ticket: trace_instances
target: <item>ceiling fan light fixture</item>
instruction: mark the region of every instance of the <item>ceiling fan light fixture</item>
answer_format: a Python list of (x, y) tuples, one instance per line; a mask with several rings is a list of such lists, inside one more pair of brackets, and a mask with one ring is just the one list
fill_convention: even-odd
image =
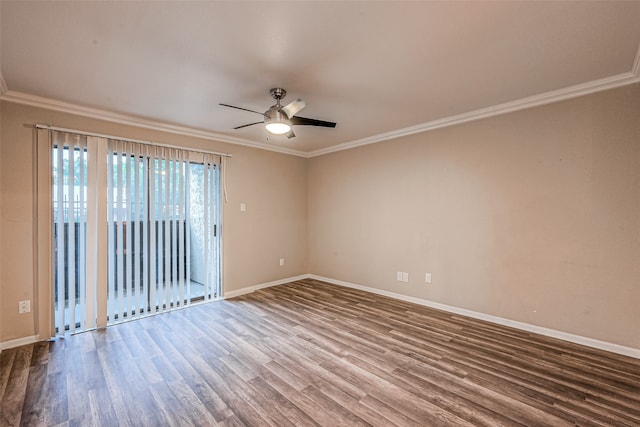
[(288, 122), (288, 120), (269, 119), (265, 121), (267, 131), (273, 134), (279, 135), (287, 133), (291, 130), (291, 126)]
[(287, 116), (280, 109), (280, 105), (278, 104), (271, 107), (265, 114), (265, 118), (264, 122), (267, 130), (272, 134), (279, 135), (288, 133), (291, 129), (291, 122)]

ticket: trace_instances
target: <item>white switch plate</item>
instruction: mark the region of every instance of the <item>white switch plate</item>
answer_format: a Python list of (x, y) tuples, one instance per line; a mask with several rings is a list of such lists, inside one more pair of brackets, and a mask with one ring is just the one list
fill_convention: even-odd
[(431, 273), (425, 273), (425, 283), (432, 283), (432, 277)]
[(240, 210), (241, 212), (245, 212), (246, 210), (246, 205), (245, 203), (241, 203), (240, 206)]
[(408, 283), (409, 281), (409, 277), (408, 272), (403, 272), (402, 275), (402, 281)]
[(29, 313), (31, 311), (30, 308), (30, 300), (26, 300), (24, 301), (20, 301), (19, 304), (19, 314)]
[(402, 281), (402, 272), (397, 272), (397, 281)]
[(284, 266), (285, 262), (285, 259), (283, 258), (282, 257), (279, 261), (279, 265), (282, 266)]

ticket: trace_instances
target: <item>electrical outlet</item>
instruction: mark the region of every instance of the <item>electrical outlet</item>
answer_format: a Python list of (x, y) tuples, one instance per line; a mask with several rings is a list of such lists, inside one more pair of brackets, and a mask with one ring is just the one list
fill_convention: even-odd
[(425, 273), (425, 283), (429, 284), (432, 283), (432, 277), (431, 273)]
[(282, 258), (279, 260), (279, 264), (281, 267), (285, 265), (285, 260), (286, 259)]
[(30, 308), (30, 300), (19, 301), (19, 314), (23, 314), (28, 313), (31, 311)]

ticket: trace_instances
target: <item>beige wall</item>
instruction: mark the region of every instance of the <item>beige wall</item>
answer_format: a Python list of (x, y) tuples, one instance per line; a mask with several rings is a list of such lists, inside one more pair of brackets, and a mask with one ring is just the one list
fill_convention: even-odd
[[(630, 347), (640, 348), (640, 84), (602, 93), (309, 159), (308, 168), (309, 273), (341, 280)], [(410, 283), (396, 282), (396, 271), (409, 272)], [(424, 284), (425, 272), (433, 273), (433, 284)]]
[[(224, 292), (306, 273), (306, 160), (298, 157), (245, 147), (120, 125), (6, 102), (1, 103), (1, 117), (2, 123), (0, 144), (0, 226), (0, 343), (37, 334), (34, 312), (18, 316), (18, 301), (35, 298), (33, 265), (34, 207), (33, 178), (33, 125), (39, 123), (196, 148), (228, 152), (234, 156), (228, 162), (227, 174), (229, 201), (224, 207)], [(241, 214), (239, 205), (246, 202), (247, 211)], [(279, 267), (279, 258), (286, 258), (285, 267)]]
[[(568, 101), (309, 159), (115, 124), (3, 102), (0, 119), (0, 342), (31, 336), (37, 333), (33, 315), (17, 315), (18, 300), (33, 299), (33, 157), (32, 124), (41, 123), (233, 153), (228, 169), (229, 202), (224, 208), (225, 292), (306, 273), (324, 276), (635, 348), (640, 348), (640, 99), (640, 85), (637, 84)], [(411, 280), (407, 285), (396, 281), (396, 271), (408, 271)], [(433, 273), (433, 284), (424, 285), (424, 272)], [(247, 203), (247, 212), (240, 214), (239, 203)], [(286, 258), (286, 267), (278, 267), (278, 258)]]

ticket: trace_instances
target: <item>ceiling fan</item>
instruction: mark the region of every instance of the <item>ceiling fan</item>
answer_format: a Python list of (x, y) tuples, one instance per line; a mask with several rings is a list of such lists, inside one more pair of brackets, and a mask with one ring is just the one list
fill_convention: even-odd
[(305, 125), (335, 128), (337, 123), (295, 116), (306, 106), (306, 102), (301, 99), (297, 99), (286, 105), (282, 106), (280, 102), (286, 95), (286, 90), (279, 88), (271, 88), (270, 93), (271, 97), (275, 99), (276, 103), (263, 113), (248, 109), (227, 104), (221, 103), (219, 105), (259, 114), (263, 116), (263, 120), (235, 127), (234, 129), (238, 129), (262, 123), (264, 123), (266, 128), (270, 133), (278, 135), (286, 134), (287, 138), (291, 138), (295, 137), (292, 126), (295, 125)]

